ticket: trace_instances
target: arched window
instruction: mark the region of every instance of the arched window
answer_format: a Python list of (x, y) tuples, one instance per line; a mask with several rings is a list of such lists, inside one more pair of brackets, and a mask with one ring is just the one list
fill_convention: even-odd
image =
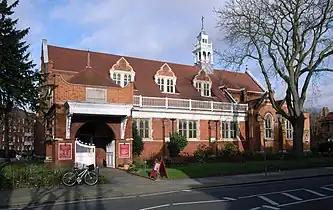
[(206, 53), (207, 52), (203, 51), (203, 60), (206, 61)]
[(264, 120), (265, 136), (266, 139), (272, 139), (273, 137), (273, 118), (271, 114), (267, 114)]

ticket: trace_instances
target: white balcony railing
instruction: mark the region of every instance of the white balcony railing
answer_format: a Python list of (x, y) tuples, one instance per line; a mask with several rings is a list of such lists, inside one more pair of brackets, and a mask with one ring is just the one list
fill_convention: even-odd
[(173, 109), (196, 110), (215, 111), (219, 112), (223, 111), (232, 112), (246, 112), (248, 108), (247, 104), (236, 104), (220, 102), (208, 101), (203, 101), (187, 99), (164, 98), (155, 97), (135, 96), (134, 95), (134, 100), (133, 105), (137, 107), (158, 108)]

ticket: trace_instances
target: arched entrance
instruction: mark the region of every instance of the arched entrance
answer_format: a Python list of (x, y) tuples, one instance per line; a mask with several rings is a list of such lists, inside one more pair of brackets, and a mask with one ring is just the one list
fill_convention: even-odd
[(106, 124), (102, 122), (88, 122), (81, 126), (77, 132), (75, 136), (75, 138), (76, 138), (83, 142), (88, 143), (92, 143), (95, 145), (96, 149), (96, 164), (99, 166), (106, 166), (107, 164), (106, 152), (112, 150), (113, 148), (110, 149), (110, 146), (114, 146), (114, 143), (115, 135), (112, 129)]

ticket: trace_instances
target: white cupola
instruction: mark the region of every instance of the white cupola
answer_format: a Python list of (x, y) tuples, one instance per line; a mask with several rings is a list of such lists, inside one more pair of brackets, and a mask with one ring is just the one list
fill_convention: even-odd
[(205, 65), (206, 67), (207, 63), (209, 66), (213, 65), (213, 48), (212, 43), (209, 39), (209, 37), (206, 33), (204, 29), (204, 17), (202, 17), (201, 20), (201, 30), (197, 37), (197, 42), (193, 51), (194, 57), (195, 57), (194, 61), (196, 65)]

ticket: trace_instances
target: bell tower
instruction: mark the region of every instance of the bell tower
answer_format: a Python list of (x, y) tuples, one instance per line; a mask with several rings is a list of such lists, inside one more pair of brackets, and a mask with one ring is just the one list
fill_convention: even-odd
[(201, 20), (201, 30), (197, 37), (197, 42), (193, 51), (194, 57), (194, 63), (197, 65), (212, 66), (213, 64), (213, 48), (212, 43), (209, 39), (209, 37), (205, 31), (204, 26), (204, 17), (202, 17)]

